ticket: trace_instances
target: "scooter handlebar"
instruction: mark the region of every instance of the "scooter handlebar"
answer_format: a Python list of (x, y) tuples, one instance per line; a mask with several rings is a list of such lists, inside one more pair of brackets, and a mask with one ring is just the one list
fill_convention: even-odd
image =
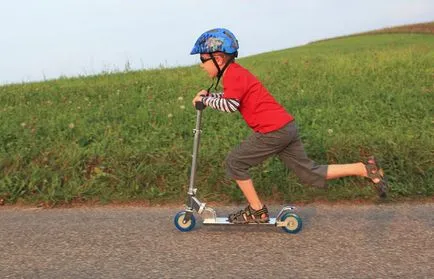
[(196, 110), (204, 110), (206, 106), (205, 105), (203, 102), (199, 101), (195, 103), (195, 106)]

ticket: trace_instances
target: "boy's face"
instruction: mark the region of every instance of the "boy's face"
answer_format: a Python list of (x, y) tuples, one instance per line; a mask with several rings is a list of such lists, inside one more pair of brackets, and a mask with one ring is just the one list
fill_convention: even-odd
[[(200, 54), (201, 61), (203, 61), (200, 65), (203, 70), (212, 78), (216, 77), (218, 73), (218, 70), (215, 65), (211, 58), (211, 54)], [(214, 58), (221, 69), (224, 65), (224, 57), (218, 54), (213, 54)]]

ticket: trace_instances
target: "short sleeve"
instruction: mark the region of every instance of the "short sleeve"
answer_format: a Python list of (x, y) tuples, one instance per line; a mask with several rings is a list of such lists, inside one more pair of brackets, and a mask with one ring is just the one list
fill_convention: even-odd
[(231, 99), (236, 99), (241, 100), (246, 91), (245, 84), (246, 84), (245, 79), (242, 75), (230, 75), (226, 77), (224, 77), (223, 84), (223, 88), (224, 98)]

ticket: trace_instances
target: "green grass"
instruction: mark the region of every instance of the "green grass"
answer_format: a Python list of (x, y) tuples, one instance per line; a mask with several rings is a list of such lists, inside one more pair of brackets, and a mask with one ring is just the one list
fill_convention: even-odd
[[(111, 74), (5, 86), (0, 87), (0, 194), (8, 203), (44, 203), (52, 204), (91, 201), (101, 202), (142, 200), (161, 203), (185, 200), (191, 158), (195, 112), (190, 101), (196, 93), (211, 83), (198, 66), (188, 67)], [(433, 196), (434, 190), (434, 129), (434, 66), (434, 36), (425, 34), (385, 34), (349, 37), (319, 42), (300, 47), (239, 59), (239, 63), (251, 70), (296, 119), (308, 154), (319, 163), (346, 163), (359, 161), (374, 153), (381, 161), (390, 181), (392, 199)], [(207, 109), (204, 113), (198, 176), (199, 196), (209, 201), (239, 202), (243, 200), (242, 194), (232, 181), (224, 177), (224, 159), (227, 153), (251, 132), (239, 114), (227, 114)], [(281, 202), (310, 201), (318, 199), (337, 200), (372, 199), (376, 194), (366, 179), (348, 178), (332, 181), (328, 190), (317, 189), (301, 185), (289, 170), (275, 157), (250, 171), (261, 197)]]

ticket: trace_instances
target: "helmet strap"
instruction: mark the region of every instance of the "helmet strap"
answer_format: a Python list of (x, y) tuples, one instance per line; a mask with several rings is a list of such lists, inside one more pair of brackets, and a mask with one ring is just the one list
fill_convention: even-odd
[(207, 93), (210, 93), (210, 91), (214, 85), (214, 78), (213, 81), (211, 85), (207, 90)]
[[(223, 74), (226, 69), (234, 60), (235, 56), (233, 56), (227, 61), (222, 69), (221, 70), (216, 60), (215, 59), (214, 55), (211, 52), (210, 54), (211, 58), (218, 71), (217, 76), (217, 81), (215, 84), (215, 85), (214, 89), (217, 90), (217, 87)], [(214, 80), (212, 84), (209, 88), (208, 91), (208, 92), (210, 91), (214, 84)]]

